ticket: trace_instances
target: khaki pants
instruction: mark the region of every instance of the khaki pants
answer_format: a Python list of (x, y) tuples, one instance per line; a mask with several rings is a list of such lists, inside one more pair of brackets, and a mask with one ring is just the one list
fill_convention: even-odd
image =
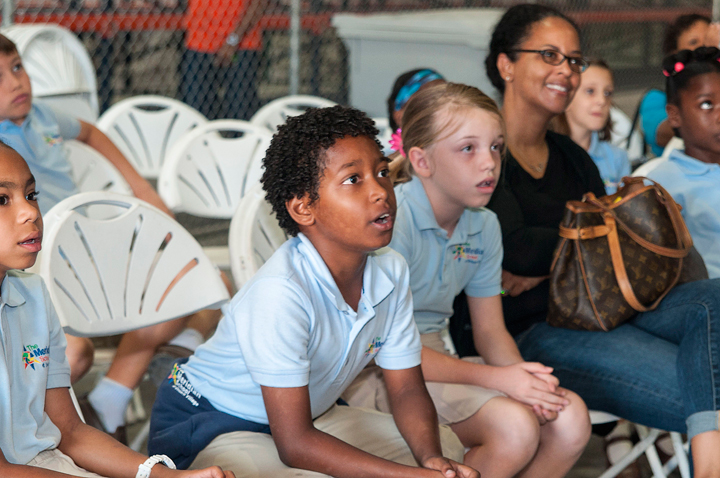
[[(232, 432), (216, 437), (206, 448), (200, 452), (190, 468), (197, 469), (215, 465), (234, 472), (237, 478), (261, 478), (310, 477), (319, 478), (327, 475), (309, 471), (290, 468), (284, 465), (280, 459), (272, 437), (268, 434), (248, 432)], [(418, 466), (410, 450), (398, 430), (391, 415), (378, 412), (374, 410), (336, 405), (314, 421), (314, 426), (318, 429), (371, 454), (399, 463), (412, 466)], [(464, 455), (464, 449), (459, 439), (448, 427), (440, 426), (440, 432), (444, 456), (462, 463)]]
[(26, 465), (41, 468), (83, 478), (103, 478), (98, 475), (87, 471), (77, 466), (72, 459), (57, 449), (42, 451)]

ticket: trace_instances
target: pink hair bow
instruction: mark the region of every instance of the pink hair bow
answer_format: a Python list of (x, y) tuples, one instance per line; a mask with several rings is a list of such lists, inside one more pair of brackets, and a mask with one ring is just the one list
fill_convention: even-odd
[(400, 152), (403, 157), (406, 157), (403, 147), (402, 132), (401, 128), (398, 128), (391, 136), (389, 143), (391, 147), (396, 151)]

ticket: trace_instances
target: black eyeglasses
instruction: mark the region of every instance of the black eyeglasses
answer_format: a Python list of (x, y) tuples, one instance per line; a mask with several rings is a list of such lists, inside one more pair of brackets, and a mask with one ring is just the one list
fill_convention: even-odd
[(567, 59), (570, 68), (573, 72), (580, 73), (584, 72), (588, 66), (588, 62), (585, 58), (565, 55), (557, 50), (539, 50), (515, 49), (510, 52), (525, 53), (535, 53), (539, 54), (545, 63), (555, 66), (559, 66)]

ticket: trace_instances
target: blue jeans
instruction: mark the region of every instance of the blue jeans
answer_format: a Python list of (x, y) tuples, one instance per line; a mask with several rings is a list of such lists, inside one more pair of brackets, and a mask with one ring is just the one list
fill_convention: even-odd
[(705, 431), (718, 430), (718, 411), (720, 407), (720, 278), (676, 286), (654, 311), (642, 313), (630, 321), (609, 332), (579, 331), (552, 327), (544, 323), (538, 323), (516, 337), (520, 351), (526, 360), (539, 362), (552, 367), (561, 384), (579, 394), (591, 409), (605, 411), (637, 423), (669, 431), (687, 432), (690, 438)]

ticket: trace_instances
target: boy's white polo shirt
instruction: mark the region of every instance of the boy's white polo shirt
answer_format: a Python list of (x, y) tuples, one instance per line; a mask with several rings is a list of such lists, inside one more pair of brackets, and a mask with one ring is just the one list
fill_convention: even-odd
[(41, 103), (34, 102), (30, 112), (21, 125), (17, 125), (9, 120), (0, 121), (0, 139), (13, 148), (24, 158), (36, 180), (36, 186), (39, 192), (38, 203), (43, 216), (56, 204), (66, 198), (79, 192), (71, 176), (72, 170), (63, 150), (63, 141), (77, 138), (80, 132), (80, 124), (77, 119), (56, 111)]
[(268, 261), (223, 309), (224, 316), (212, 338), (199, 347), (183, 368), (194, 388), (218, 410), (257, 423), (268, 423), (260, 386), (287, 388), (308, 386), (313, 419), (328, 410), (357, 375), (373, 358), (380, 367), (388, 369), (405, 369), (420, 365), (421, 342), (414, 321), (407, 265), (400, 255), (387, 249), (369, 255), (364, 271), (362, 296), (356, 313), (347, 304), (322, 258), (307, 237), (301, 234), (282, 245)]
[(58, 447), (61, 436), (59, 429), (53, 424), (44, 410), (46, 389), (70, 387), (70, 369), (65, 356), (66, 340), (41, 276), (10, 270), (0, 286), (0, 349), (2, 356), (0, 367), (0, 448), (9, 463), (26, 464), (42, 451)]
[(485, 208), (464, 210), (450, 238), (437, 222), (430, 203), (421, 181), (415, 177), (409, 182), (396, 186), (397, 214), (390, 247), (405, 257), (410, 269), (410, 283), (414, 301), (414, 314), (420, 333), (425, 334), (439, 331), (446, 327), (446, 319), (452, 315), (454, 299), (463, 289), (469, 297), (491, 297), (501, 293), (501, 268), (503, 255), (502, 238), (499, 222), (495, 214)]

